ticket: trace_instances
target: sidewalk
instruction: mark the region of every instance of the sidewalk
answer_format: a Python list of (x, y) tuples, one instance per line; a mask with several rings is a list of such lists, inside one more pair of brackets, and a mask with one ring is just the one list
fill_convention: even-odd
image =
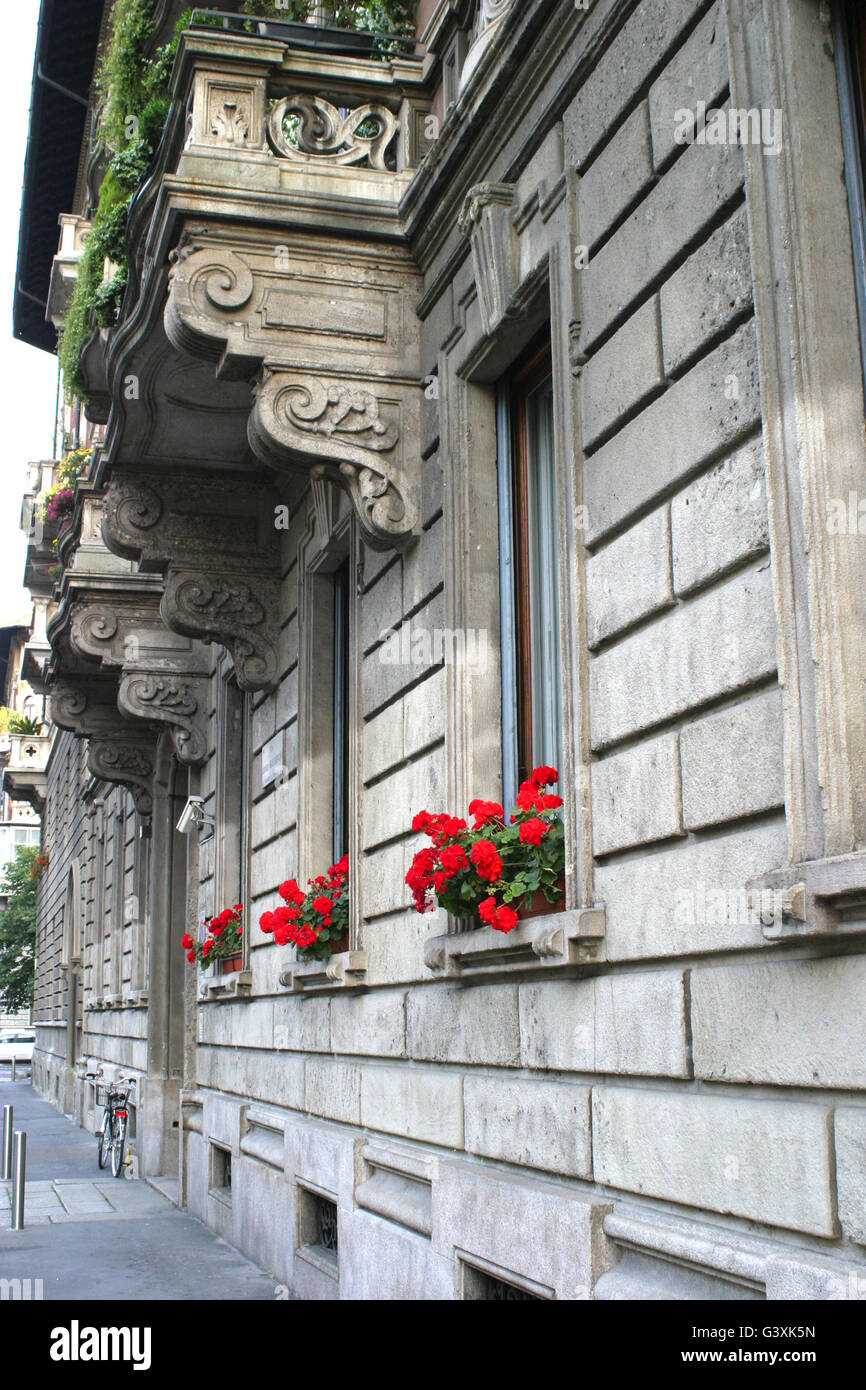
[(24, 1231), (10, 1230), (11, 1183), (0, 1183), (0, 1280), (41, 1280), (45, 1300), (274, 1300), (277, 1283), (196, 1220), (180, 1212), (166, 1197), (142, 1180), (116, 1179), (97, 1170), (96, 1140), (34, 1095), (28, 1079), (11, 1084), (7, 1068), (0, 1076), (0, 1105), (14, 1105), (14, 1128), (27, 1131), (27, 1181)]

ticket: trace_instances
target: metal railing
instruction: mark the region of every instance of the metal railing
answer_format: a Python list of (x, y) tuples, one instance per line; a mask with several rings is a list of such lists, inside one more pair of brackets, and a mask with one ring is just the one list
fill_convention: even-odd
[[(308, 22), (280, 18), (276, 16), (263, 17), (222, 11), (197, 6), (193, 11), (188, 25), (189, 29), (219, 29), (240, 33), (253, 33), (263, 37), (273, 37), (291, 44), (293, 48), (330, 52), (348, 56), (378, 55), (387, 47), (400, 52), (402, 57), (423, 57), (422, 46), (415, 36), (364, 28), (348, 29), (324, 23), (320, 25)], [(363, 10), (365, 6), (359, 4), (358, 9)]]

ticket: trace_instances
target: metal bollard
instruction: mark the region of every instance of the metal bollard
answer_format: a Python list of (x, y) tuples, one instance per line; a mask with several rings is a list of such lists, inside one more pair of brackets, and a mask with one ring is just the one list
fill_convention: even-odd
[(12, 1229), (17, 1231), (23, 1229), (24, 1223), (26, 1168), (26, 1132), (15, 1130), (14, 1139), (13, 1178), (12, 1199)]
[(3, 1134), (2, 1157), (2, 1180), (7, 1181), (12, 1177), (13, 1122), (13, 1105), (5, 1105), (3, 1109)]
[(13, 1056), (11, 1059), (11, 1082), (14, 1083), (16, 1082), (16, 1060)]

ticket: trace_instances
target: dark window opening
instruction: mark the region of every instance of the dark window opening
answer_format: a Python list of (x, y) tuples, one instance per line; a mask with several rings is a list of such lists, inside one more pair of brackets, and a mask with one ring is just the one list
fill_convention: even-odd
[(516, 370), (500, 391), (498, 418), (500, 552), (500, 592), (502, 625), (503, 793), (507, 804), (513, 800), (518, 786), (536, 764), (545, 763), (559, 767), (561, 758), (561, 694), (557, 492), (550, 346), (548, 342)]
[(317, 1244), (334, 1255), (338, 1254), (338, 1217), (336, 1203), (319, 1195), (314, 1195), (317, 1236)]
[(524, 1289), (493, 1276), (479, 1271), (479, 1277), (482, 1290), (481, 1298), (494, 1301), (545, 1301)]
[(350, 567), (347, 560), (334, 574), (333, 714), (333, 854), (335, 862), (348, 852), (349, 758), (349, 654)]

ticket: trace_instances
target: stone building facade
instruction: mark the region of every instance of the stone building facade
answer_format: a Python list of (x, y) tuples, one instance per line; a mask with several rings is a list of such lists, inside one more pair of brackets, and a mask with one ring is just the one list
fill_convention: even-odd
[[(106, 426), (61, 549), (40, 673), (60, 732), (49, 760), (34, 1070), (43, 1091), (93, 1127), (92, 1066), (139, 1077), (133, 1144), (138, 1169), (304, 1298), (813, 1299), (866, 1296), (866, 1039), (862, 1008), (866, 922), (866, 762), (861, 534), (836, 523), (865, 478), (853, 70), (848, 13), (811, 0), (429, 0), (418, 7), (419, 47), (381, 60), (334, 37), (311, 52), (277, 24), (186, 31), (173, 73), (173, 106), (155, 165), (129, 215), (130, 280), (119, 325), (88, 344), (89, 415)], [(527, 756), (558, 762), (566, 839), (565, 907), (503, 933), (413, 911), (406, 882), (418, 810), (464, 812), (471, 797), (509, 798)], [(352, 884), (349, 946), (324, 965), (297, 961), (255, 926), (284, 878), (320, 874), (345, 843)], [(529, 712), (515, 697), (523, 641), (511, 484), (523, 450), (544, 460), (527, 578), (547, 617)], [(180, 935), (236, 899), (248, 910), (242, 969), (196, 976), (179, 947)], [(176, 829), (189, 796), (200, 798), (204, 830)]]

